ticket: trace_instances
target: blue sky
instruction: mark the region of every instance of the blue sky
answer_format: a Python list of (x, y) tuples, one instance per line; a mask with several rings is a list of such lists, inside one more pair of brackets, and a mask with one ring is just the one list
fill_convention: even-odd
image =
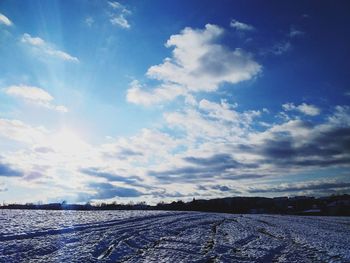
[(263, 5), (256, 1), (45, 1), (3, 1), (0, 5), (0, 199), (9, 202), (63, 201), (75, 202), (98, 201), (146, 201), (150, 203), (166, 200), (236, 196), (288, 196), (304, 194), (323, 195), (338, 193), (349, 193), (350, 139), (350, 94), (349, 83), (350, 53), (349, 4), (343, 0), (334, 5), (329, 1), (309, 1), (305, 3), (269, 1)]

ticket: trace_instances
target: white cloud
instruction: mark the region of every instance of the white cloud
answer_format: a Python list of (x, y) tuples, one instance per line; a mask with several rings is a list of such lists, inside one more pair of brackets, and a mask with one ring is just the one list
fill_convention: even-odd
[(311, 116), (316, 116), (320, 114), (321, 110), (317, 107), (313, 105), (309, 104), (303, 103), (297, 106), (292, 103), (287, 103), (282, 105), (283, 109), (287, 111), (292, 111), (292, 110), (301, 112), (302, 113)]
[(63, 51), (54, 48), (51, 44), (46, 42), (42, 39), (38, 37), (32, 37), (29, 33), (24, 33), (21, 39), (21, 42), (26, 44), (32, 47), (35, 51), (39, 52), (44, 55), (56, 58), (61, 59), (65, 61), (75, 62), (79, 62), (79, 59)]
[(225, 141), (233, 139), (237, 142), (241, 141), (243, 138), (254, 118), (260, 116), (260, 111), (249, 111), (239, 112), (235, 110), (236, 104), (229, 104), (227, 101), (223, 100), (219, 103), (214, 102), (203, 99), (194, 107), (188, 107), (181, 111), (166, 113), (164, 115), (166, 121), (171, 128), (179, 128), (186, 132), (191, 141), (207, 139), (209, 143), (216, 141)]
[(208, 112), (209, 116), (216, 118), (219, 118), (226, 121), (232, 122), (236, 121), (239, 117), (238, 113), (233, 110), (231, 109), (233, 109), (235, 105), (231, 105), (229, 104), (224, 100), (222, 100), (220, 104), (208, 101), (209, 100), (204, 99), (199, 102), (199, 109), (201, 109), (207, 112)]
[(146, 91), (142, 89), (142, 87), (138, 81), (132, 81), (129, 88), (127, 91), (127, 101), (132, 103), (139, 104), (146, 106), (149, 106), (154, 104), (158, 104), (163, 102), (172, 100), (176, 97), (183, 94), (183, 90), (180, 86), (172, 84), (165, 84), (162, 86), (154, 89), (150, 91)]
[(199, 138), (206, 138), (204, 139), (212, 138), (215, 142), (217, 138), (221, 139), (222, 138), (229, 133), (229, 128), (218, 120), (208, 120), (205, 114), (203, 115), (199, 112), (194, 109), (187, 109), (182, 112), (175, 112), (165, 113), (164, 117), (169, 127), (182, 130), (186, 133), (187, 138), (191, 141), (195, 141)]
[(297, 106), (298, 110), (303, 113), (307, 115), (314, 116), (321, 114), (320, 113), (320, 109), (313, 105), (309, 105), (305, 103), (300, 104), (302, 105)]
[(40, 88), (31, 86), (21, 85), (13, 85), (4, 89), (4, 92), (8, 95), (20, 98), (28, 102), (44, 107), (64, 113), (68, 111), (68, 109), (64, 106), (51, 104), (54, 99), (48, 92)]
[(123, 14), (119, 14), (121, 15), (113, 16), (110, 20), (111, 24), (114, 25), (118, 25), (123, 28), (130, 28), (130, 24), (129, 23), (126, 19)]
[(7, 17), (3, 14), (0, 13), (0, 24), (5, 24), (3, 25), (9, 26), (13, 25), (12, 21)]
[(93, 18), (91, 17), (87, 17), (84, 21), (87, 26), (91, 27), (94, 23), (95, 22)]
[(121, 12), (126, 13), (131, 13), (130, 10), (128, 10), (125, 6), (118, 2), (114, 1), (115, 2), (108, 2), (109, 6), (110, 6), (114, 9), (121, 10)]
[(53, 100), (53, 98), (49, 93), (44, 90), (40, 88), (22, 85), (18, 85), (20, 86), (10, 86), (5, 89), (5, 93), (9, 95), (19, 97), (28, 100), (37, 101), (48, 102)]
[(335, 108), (335, 113), (329, 117), (329, 120), (332, 125), (334, 125), (347, 126), (350, 122), (350, 106), (343, 106), (337, 105)]
[[(261, 71), (261, 66), (257, 62), (253, 60), (252, 56), (241, 49), (230, 50), (224, 46), (216, 43), (219, 37), (223, 34), (224, 30), (216, 25), (207, 24), (204, 29), (198, 29), (186, 28), (176, 35), (172, 35), (166, 43), (166, 47), (174, 47), (171, 58), (166, 58), (162, 64), (156, 65), (149, 68), (146, 75), (151, 79), (155, 79), (161, 82), (161, 87), (165, 89), (171, 84), (180, 86), (183, 89), (184, 95), (195, 92), (211, 92), (217, 90), (221, 84), (226, 83), (234, 84), (251, 79)], [(150, 94), (152, 97), (152, 91), (144, 91)]]
[(162, 81), (176, 83), (185, 87), (191, 91), (215, 91), (221, 83), (226, 82), (234, 84), (251, 78), (259, 72), (262, 67), (252, 59), (249, 54), (240, 49), (232, 51), (221, 45), (213, 43), (223, 34), (223, 29), (214, 25), (207, 24), (203, 30), (198, 30), (190, 28), (185, 28), (179, 35), (172, 35), (165, 45), (168, 47), (174, 47), (173, 52), (173, 57), (165, 59), (164, 63), (149, 68), (147, 74), (150, 78), (154, 78)]
[[(33, 127), (17, 120), (0, 119), (0, 136), (29, 144), (27, 149), (6, 153), (6, 163), (18, 163), (28, 179), (39, 173), (39, 179), (34, 178), (29, 184), (33, 184), (39, 180), (44, 180), (40, 174), (47, 174), (46, 182), (56, 185), (53, 192), (63, 194), (67, 188), (73, 195), (79, 189), (86, 191), (90, 182), (103, 182), (110, 181), (121, 187), (134, 187), (150, 196), (152, 191), (170, 193), (181, 187), (183, 194), (192, 194), (196, 185), (212, 183), (230, 186), (248, 194), (252, 183), (257, 185), (263, 183), (272, 187), (275, 175), (283, 178), (304, 172), (313, 167), (338, 167), (339, 163), (346, 167), (345, 161), (350, 157), (346, 146), (350, 112), (349, 107), (337, 106), (333, 114), (320, 123), (305, 122), (301, 119), (288, 120), (278, 124), (272, 119), (263, 130), (255, 129), (255, 118), (260, 115), (260, 111), (239, 111), (237, 106), (226, 101), (216, 102), (203, 99), (181, 110), (164, 114), (166, 124), (160, 128), (144, 129), (133, 136), (110, 139), (105, 144), (92, 146), (85, 142), (82, 135), (68, 130), (49, 131), (41, 127)], [(203, 191), (209, 197), (214, 197), (216, 193)], [(81, 170), (90, 170), (92, 174), (84, 174)], [(14, 179), (20, 182), (20, 178)], [(27, 188), (29, 183), (25, 182)]]
[(109, 6), (112, 8), (112, 12), (110, 14), (110, 22), (112, 25), (116, 25), (121, 27), (125, 29), (129, 29), (131, 27), (129, 22), (128, 21), (125, 16), (131, 14), (131, 11), (129, 10), (123, 5), (118, 2), (108, 2)]
[(65, 113), (69, 112), (68, 111), (68, 108), (62, 105), (57, 105), (59, 106), (54, 106), (53, 109), (60, 112)]
[(291, 26), (290, 31), (288, 35), (290, 38), (293, 38), (301, 36), (305, 34), (305, 32), (298, 30), (293, 26)]
[(10, 139), (13, 140), (30, 144), (42, 143), (42, 142), (46, 140), (44, 139), (48, 131), (45, 128), (41, 127), (33, 127), (24, 123), (23, 122), (18, 120), (0, 119), (0, 136), (2, 136)]
[(32, 37), (28, 34), (26, 33), (22, 36), (21, 40), (23, 43), (27, 43), (33, 46), (43, 46), (45, 45), (45, 41), (42, 39), (38, 37)]
[(251, 31), (255, 29), (252, 25), (246, 24), (238, 21), (234, 19), (232, 19), (230, 23), (230, 25), (231, 27), (237, 29), (235, 30), (244, 31)]

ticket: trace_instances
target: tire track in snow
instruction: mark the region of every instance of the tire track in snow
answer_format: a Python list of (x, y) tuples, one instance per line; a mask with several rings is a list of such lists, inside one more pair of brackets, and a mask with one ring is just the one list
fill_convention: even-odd
[(0, 242), (5, 241), (18, 240), (25, 239), (29, 239), (46, 235), (59, 235), (68, 233), (84, 231), (85, 230), (96, 231), (115, 226), (126, 224), (134, 225), (134, 222), (140, 221), (144, 221), (150, 219), (156, 219), (166, 217), (174, 216), (184, 214), (180, 213), (178, 214), (169, 214), (155, 215), (147, 217), (139, 218), (138, 217), (126, 220), (119, 220), (107, 221), (107, 223), (102, 222), (98, 223), (83, 225), (74, 225), (67, 228), (55, 229), (44, 231), (40, 231), (29, 233), (14, 235), (4, 235), (0, 236)]
[[(180, 236), (179, 235), (188, 229), (199, 226), (208, 224), (208, 220), (202, 222), (198, 222), (198, 220), (203, 221), (202, 214), (185, 214), (176, 218), (172, 218), (168, 221), (163, 221), (168, 218), (164, 218), (150, 225), (139, 227), (141, 226), (134, 226), (132, 230), (130, 230), (123, 235), (119, 238), (113, 241), (97, 258), (101, 260), (111, 256), (111, 254), (119, 248), (123, 246), (128, 246), (134, 252), (130, 255), (119, 258), (118, 255), (114, 256), (113, 260), (117, 260), (117, 262), (125, 262), (135, 256), (142, 254), (146, 254), (149, 250), (154, 249), (161, 249), (159, 246), (161, 242), (172, 242), (168, 238)], [(146, 233), (155, 229), (155, 228), (159, 231), (154, 231), (154, 233), (158, 234), (159, 238), (155, 240), (147, 240), (147, 245), (141, 246), (143, 247), (136, 246), (130, 242), (134, 239), (140, 237), (140, 233)], [(154, 226), (158, 226), (158, 228)]]
[[(101, 263), (114, 262), (130, 263), (147, 262), (194, 262), (198, 263), (227, 262), (271, 262), (275, 263), (290, 262), (350, 262), (348, 253), (350, 228), (345, 224), (350, 219), (340, 218), (333, 221), (328, 218), (310, 218), (267, 215), (234, 215), (209, 213), (173, 212), (171, 213), (126, 219), (105, 221), (98, 223), (74, 225), (59, 233), (51, 233), (43, 230), (31, 239), (27, 237), (32, 233), (27, 234), (26, 238), (20, 235), (14, 235), (8, 240), (0, 240), (0, 262), (96, 262)], [(320, 239), (327, 236), (331, 239)]]
[(130, 225), (128, 224), (127, 226), (121, 225), (121, 227), (117, 229), (114, 229), (114, 235), (118, 235), (119, 237), (110, 241), (108, 246), (106, 250), (105, 248), (102, 253), (95, 257), (98, 259), (102, 259), (105, 258), (112, 253), (113, 250), (124, 242), (125, 240), (130, 239), (135, 236), (135, 235), (141, 231), (143, 232), (154, 229), (155, 227), (160, 225), (165, 226), (166, 226), (175, 222), (176, 222), (183, 217), (181, 216), (187, 216), (182, 214), (178, 214), (179, 217), (174, 219), (173, 216), (169, 216), (169, 220), (167, 223), (166, 219), (166, 217), (149, 222), (144, 222), (144, 220), (139, 224), (134, 224)]

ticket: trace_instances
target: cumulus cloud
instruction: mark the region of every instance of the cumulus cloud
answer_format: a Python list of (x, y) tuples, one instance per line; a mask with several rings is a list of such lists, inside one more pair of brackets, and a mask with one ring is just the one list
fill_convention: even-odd
[(60, 112), (64, 113), (68, 112), (68, 110), (65, 106), (61, 105), (55, 105), (51, 102), (55, 99), (48, 92), (40, 88), (32, 86), (22, 85), (13, 85), (4, 89), (5, 93), (8, 95), (16, 97), (37, 105), (43, 107)]
[[(145, 100), (150, 100), (149, 104), (160, 101), (173, 99), (177, 96), (195, 92), (209, 92), (217, 90), (221, 84), (226, 83), (234, 84), (251, 79), (261, 71), (261, 66), (252, 57), (252, 55), (239, 48), (231, 50), (217, 42), (225, 30), (215, 25), (207, 24), (204, 29), (193, 29), (189, 27), (186, 28), (176, 35), (172, 35), (166, 43), (166, 47), (173, 48), (172, 57), (165, 59), (162, 64), (151, 66), (146, 73), (149, 78), (158, 80), (161, 84), (156, 88), (150, 91), (142, 90), (138, 87), (131, 86), (129, 95), (142, 94), (145, 98), (141, 103), (146, 105)], [(164, 95), (164, 93), (170, 93), (171, 95)], [(135, 99), (131, 102), (139, 102)]]
[(66, 61), (75, 62), (79, 62), (79, 59), (63, 51), (57, 49), (53, 47), (53, 45), (45, 41), (39, 37), (33, 37), (29, 34), (25, 32), (21, 38), (21, 42), (29, 46), (36, 52), (49, 57), (52, 57)]
[(238, 21), (234, 19), (232, 19), (230, 23), (230, 26), (235, 29), (241, 31), (251, 31), (255, 29), (253, 26), (242, 22)]
[(287, 111), (298, 111), (301, 113), (311, 116), (316, 116), (320, 114), (321, 110), (317, 107), (314, 105), (303, 103), (299, 105), (296, 106), (295, 104), (291, 103), (286, 103), (282, 105), (283, 109)]
[(125, 29), (129, 29), (131, 27), (127, 19), (126, 20), (126, 16), (131, 14), (131, 11), (129, 10), (123, 5), (118, 2), (108, 2), (108, 5), (111, 7), (112, 11), (110, 14), (110, 23), (113, 25), (115, 25)]
[(173, 52), (173, 57), (165, 59), (164, 63), (148, 68), (147, 76), (166, 82), (176, 83), (192, 91), (213, 91), (217, 89), (219, 84), (226, 82), (234, 84), (246, 80), (250, 79), (260, 71), (261, 67), (258, 63), (253, 60), (249, 54), (240, 49), (232, 51), (221, 45), (214, 42), (223, 34), (223, 29), (215, 25), (206, 24), (205, 29), (199, 29), (185, 28), (179, 35), (172, 35), (165, 45), (168, 47), (174, 47)]
[(7, 25), (5, 26), (9, 26), (13, 25), (12, 21), (7, 17), (3, 14), (1, 12), (0, 14), (0, 24)]

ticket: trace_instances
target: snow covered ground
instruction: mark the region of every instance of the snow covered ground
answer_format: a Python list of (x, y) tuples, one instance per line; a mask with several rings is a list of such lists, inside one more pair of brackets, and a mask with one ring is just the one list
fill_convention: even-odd
[(311, 217), (264, 215), (238, 215), (190, 212), (129, 211), (47, 211), (0, 210), (0, 262), (168, 262), (305, 262), (350, 262), (350, 218), (340, 217)]

